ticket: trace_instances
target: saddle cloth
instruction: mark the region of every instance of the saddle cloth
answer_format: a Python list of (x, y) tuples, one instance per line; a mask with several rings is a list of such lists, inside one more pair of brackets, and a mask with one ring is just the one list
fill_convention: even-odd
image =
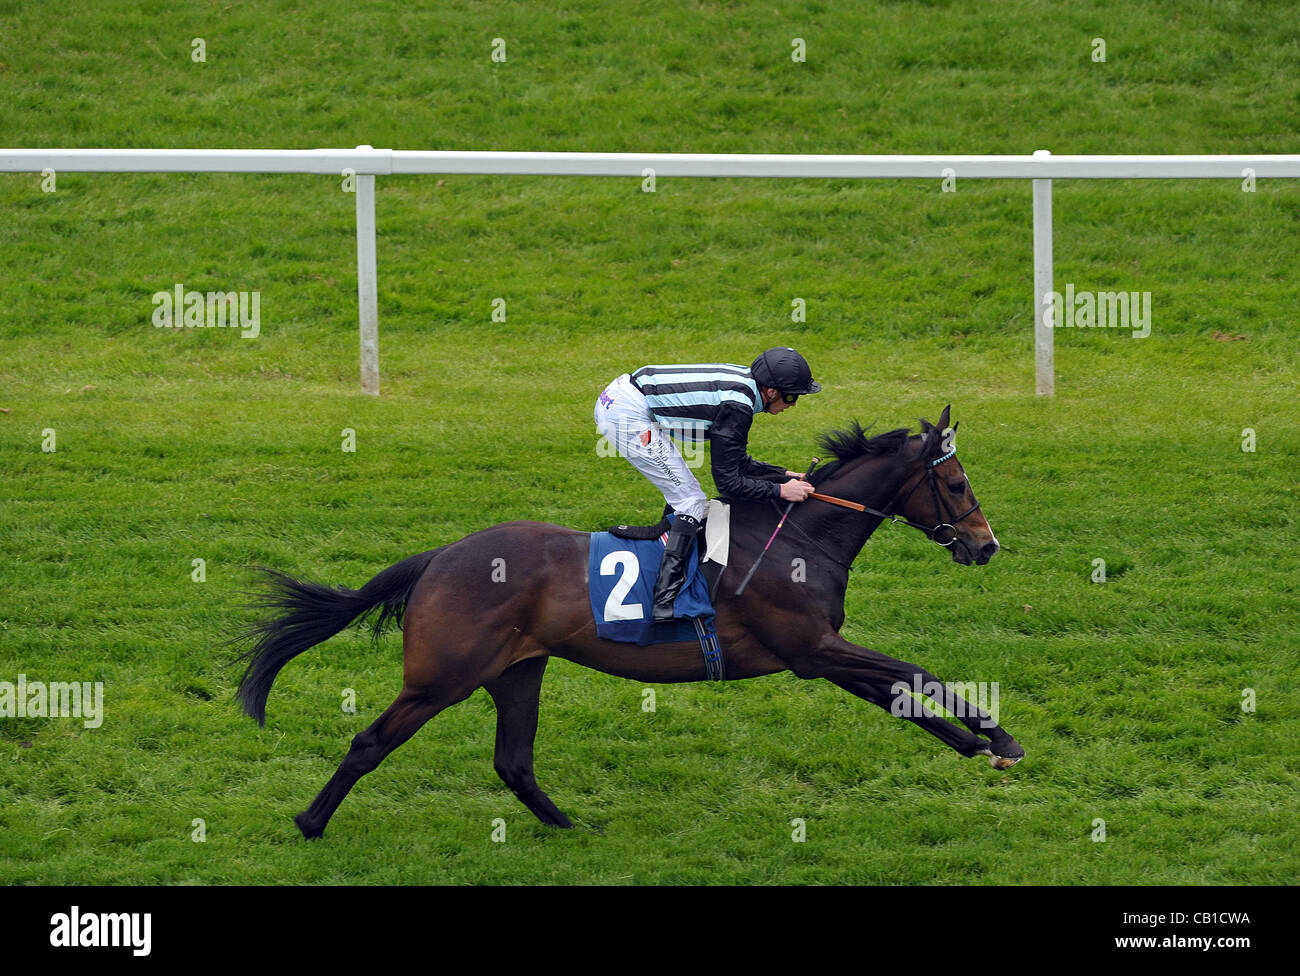
[[(647, 644), (696, 640), (699, 636), (692, 618), (698, 618), (707, 635), (714, 638), (714, 610), (710, 599), (709, 584), (701, 569), (698, 546), (692, 546), (687, 555), (686, 579), (674, 603), (675, 620), (659, 623), (653, 621), (653, 593), (667, 535), (648, 540), (637, 540), (617, 537), (608, 532), (592, 532), (588, 572), (590, 600), (598, 637), (643, 645)], [(725, 524), (725, 515), (717, 521)]]

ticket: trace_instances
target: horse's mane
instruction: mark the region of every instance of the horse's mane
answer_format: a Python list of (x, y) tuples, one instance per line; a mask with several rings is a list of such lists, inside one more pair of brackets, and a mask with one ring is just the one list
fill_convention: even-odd
[(814, 485), (819, 484), (825, 479), (832, 477), (846, 463), (860, 457), (895, 455), (902, 451), (911, 433), (910, 428), (899, 428), (870, 437), (861, 425), (854, 419), (849, 430), (832, 430), (822, 435), (818, 442), (821, 448), (835, 458), (830, 464), (818, 467), (814, 472), (811, 479)]

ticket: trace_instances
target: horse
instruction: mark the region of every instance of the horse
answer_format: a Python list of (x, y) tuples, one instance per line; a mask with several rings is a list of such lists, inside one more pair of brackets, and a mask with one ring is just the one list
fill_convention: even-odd
[[(271, 569), (259, 606), (273, 614), (242, 637), (256, 643), (235, 661), (248, 661), (236, 694), (245, 712), (263, 726), (268, 693), (278, 672), (290, 660), (378, 608), (373, 636), (392, 620), (403, 629), (403, 687), (396, 699), (370, 726), (356, 735), (336, 772), (295, 823), (306, 840), (318, 838), (354, 784), (438, 713), (485, 687), (497, 710), (494, 767), (501, 780), (542, 823), (563, 829), (574, 826), (536, 783), (534, 749), (543, 674), (552, 655), (612, 675), (653, 683), (694, 682), (707, 678), (700, 645), (694, 641), (641, 646), (598, 638), (587, 588), (590, 533), (530, 520), (495, 525), (388, 567), (357, 590), (301, 581)], [(987, 756), (995, 769), (1005, 769), (1025, 757), (1024, 749), (984, 711), (966, 702), (925, 669), (849, 641), (840, 635), (851, 562), (886, 517), (916, 527), (963, 565), (984, 565), (1000, 549), (952, 446), (947, 407), (936, 425), (922, 419), (920, 433), (901, 428), (870, 437), (859, 424), (822, 435), (821, 444), (835, 459), (809, 477), (818, 495), (793, 506), (780, 533), (770, 535), (781, 513), (776, 504), (735, 501), (731, 509), (731, 550), (715, 601), (716, 628), (725, 656), (727, 681), (789, 671), (802, 679), (823, 679), (924, 729), (964, 757)], [(735, 592), (768, 541), (770, 550), (739, 597)], [(962, 721), (959, 726), (928, 706), (929, 697)], [(794, 559), (803, 559), (803, 573), (790, 572)]]

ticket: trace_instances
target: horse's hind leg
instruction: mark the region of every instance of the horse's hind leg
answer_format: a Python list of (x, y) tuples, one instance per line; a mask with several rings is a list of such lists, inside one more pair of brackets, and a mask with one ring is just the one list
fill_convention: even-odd
[(426, 722), (440, 711), (466, 698), (472, 691), (457, 696), (439, 696), (426, 690), (418, 691), (405, 687), (398, 697), (372, 725), (354, 737), (348, 753), (335, 773), (307, 810), (294, 818), (305, 839), (321, 837), (330, 818), (356, 782), (365, 774), (375, 769), (386, 756), (405, 742)]
[(538, 720), (540, 688), (548, 657), (538, 657), (520, 661), (484, 686), (491, 696), (497, 710), (497, 725), (494, 762), (495, 770), (503, 781), (539, 820), (548, 825), (571, 829), (573, 825), (538, 786), (534, 773), (534, 743)]

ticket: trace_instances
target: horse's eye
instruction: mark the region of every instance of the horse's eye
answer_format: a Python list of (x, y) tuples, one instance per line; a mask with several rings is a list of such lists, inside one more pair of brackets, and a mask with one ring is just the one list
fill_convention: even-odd
[(950, 492), (956, 495), (960, 495), (964, 493), (965, 485), (965, 481), (951, 481), (948, 486)]

